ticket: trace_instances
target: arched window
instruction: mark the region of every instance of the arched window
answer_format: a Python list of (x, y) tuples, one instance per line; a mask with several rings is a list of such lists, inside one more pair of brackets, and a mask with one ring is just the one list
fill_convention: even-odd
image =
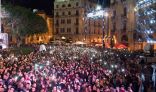
[(56, 8), (59, 8), (59, 5), (56, 5)]
[(72, 12), (68, 11), (68, 15), (71, 15), (71, 13)]
[(65, 12), (62, 12), (63, 17), (65, 14)]
[(76, 6), (79, 6), (79, 4), (80, 3), (76, 2)]
[(65, 7), (65, 4), (63, 4), (62, 7)]
[(76, 15), (79, 15), (79, 11), (77, 9), (76, 11)]
[(67, 19), (67, 24), (71, 24), (71, 19)]
[(71, 4), (68, 4), (68, 7), (71, 7)]
[(56, 19), (56, 24), (54, 24), (58, 26), (59, 25), (59, 21), (60, 20)]
[(56, 28), (56, 30), (55, 34), (58, 34), (59, 32), (59, 28)]
[(80, 28), (76, 27), (76, 34), (79, 34), (79, 29)]
[(57, 11), (55, 16), (58, 17), (59, 15), (59, 13)]

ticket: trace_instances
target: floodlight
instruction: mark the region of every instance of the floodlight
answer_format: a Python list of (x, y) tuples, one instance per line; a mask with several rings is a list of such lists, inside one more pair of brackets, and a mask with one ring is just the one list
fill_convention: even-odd
[(101, 10), (101, 6), (99, 5), (97, 5), (96, 10)]
[(108, 12), (105, 12), (104, 15), (106, 17), (110, 16), (109, 15)]

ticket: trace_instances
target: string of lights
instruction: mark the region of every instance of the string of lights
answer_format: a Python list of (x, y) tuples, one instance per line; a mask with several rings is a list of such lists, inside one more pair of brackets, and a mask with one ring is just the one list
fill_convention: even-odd
[(156, 24), (156, 7), (155, 9), (156, 4), (156, 0), (138, 0), (136, 4), (135, 11), (136, 11), (137, 25), (137, 31), (143, 35), (147, 42), (148, 43), (155, 43), (156, 41), (156, 40), (153, 35), (154, 34), (156, 33), (156, 26), (155, 28)]

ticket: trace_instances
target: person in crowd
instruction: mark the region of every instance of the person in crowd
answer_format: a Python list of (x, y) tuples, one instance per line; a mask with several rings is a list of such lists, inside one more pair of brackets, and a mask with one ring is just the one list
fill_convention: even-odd
[(140, 58), (132, 53), (128, 51), (124, 50), (123, 51), (119, 50), (112, 50), (106, 49), (102, 51), (97, 49), (88, 47), (64, 46), (50, 46), (50, 49), (44, 52), (40, 52), (36, 50), (28, 55), (21, 55), (11, 54), (6, 57), (5, 55), (1, 54), (0, 61), (0, 92), (138, 92), (140, 84), (140, 80), (138, 76), (140, 68), (138, 65)]

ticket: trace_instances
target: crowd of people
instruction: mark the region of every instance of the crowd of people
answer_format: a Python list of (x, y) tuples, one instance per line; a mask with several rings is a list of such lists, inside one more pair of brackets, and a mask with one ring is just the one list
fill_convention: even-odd
[[(20, 55), (22, 54), (17, 55), (13, 53), (6, 52), (0, 55), (0, 92), (139, 92), (143, 83), (140, 77), (141, 68), (139, 64), (141, 60), (140, 56), (126, 50), (115, 50), (109, 49), (101, 50), (89, 47), (64, 46), (48, 46), (46, 51), (34, 51), (27, 55)], [(149, 89), (151, 85), (147, 85)], [(144, 86), (144, 90), (145, 89), (148, 88)], [(148, 91), (151, 92), (153, 91)]]

